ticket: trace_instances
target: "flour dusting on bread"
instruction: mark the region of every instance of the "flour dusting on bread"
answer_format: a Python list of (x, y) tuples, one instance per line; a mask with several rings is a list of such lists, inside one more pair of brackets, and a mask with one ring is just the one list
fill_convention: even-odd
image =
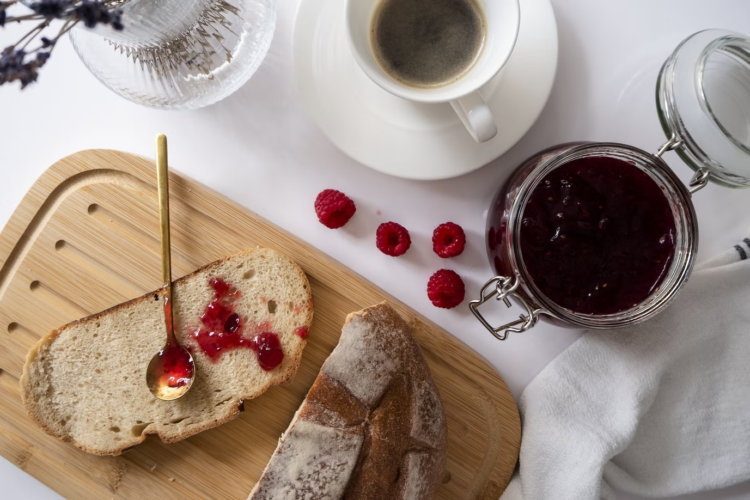
[(400, 357), (390, 356), (385, 344), (397, 342), (401, 339), (394, 338), (397, 334), (384, 328), (374, 327), (372, 323), (367, 323), (359, 316), (354, 316), (345, 328), (346, 332), (332, 354), (323, 365), (322, 371), (340, 382), (358, 399), (367, 405), (371, 405), (378, 401), (386, 389), (392, 378), (394, 372), (402, 368)]
[(274, 467), (255, 494), (257, 498), (292, 499), (330, 499), (341, 498), (358, 458), (364, 438), (364, 432), (361, 425), (350, 429), (337, 429), (299, 420), (290, 429), (281, 440), (273, 458)]

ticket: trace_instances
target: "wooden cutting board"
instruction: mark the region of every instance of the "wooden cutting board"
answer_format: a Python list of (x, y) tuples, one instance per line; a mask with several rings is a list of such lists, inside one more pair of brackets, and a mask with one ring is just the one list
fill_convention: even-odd
[(91, 150), (71, 155), (47, 169), (25, 197), (0, 235), (0, 405), (0, 454), (67, 498), (187, 499), (192, 498), (245, 499), (267, 463), (279, 438), (338, 339), (346, 314), (387, 299), (410, 322), (425, 353), (445, 405), (449, 432), (448, 461), (438, 499), (482, 498), (496, 500), (506, 486), (517, 460), (520, 442), (520, 423), (516, 404), (503, 379), (480, 356), (439, 328), (337, 262), (240, 206), (174, 171), (170, 173), (173, 262), (175, 278), (225, 256), (256, 245), (278, 249), (300, 264), (309, 277), (314, 294), (315, 318), (300, 369), (291, 386), (273, 388), (261, 397), (245, 403), (245, 412), (237, 420), (169, 446), (153, 438), (118, 458), (91, 456), (44, 433), (28, 419), (19, 394), (19, 380), (27, 351), (42, 335), (72, 320), (94, 313), (158, 288), (161, 278), (155, 170), (153, 161), (117, 151)]

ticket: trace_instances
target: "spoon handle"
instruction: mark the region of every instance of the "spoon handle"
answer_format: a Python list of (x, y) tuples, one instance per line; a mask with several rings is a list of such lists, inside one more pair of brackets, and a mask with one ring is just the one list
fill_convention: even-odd
[(167, 139), (165, 135), (161, 134), (156, 137), (157, 157), (156, 163), (157, 167), (158, 196), (160, 224), (162, 267), (162, 275), (163, 285), (171, 288), (172, 281), (171, 270), (171, 248), (170, 233), (169, 200), (168, 163), (167, 144)]
[(167, 137), (161, 134), (156, 137), (157, 159), (156, 158), (157, 171), (158, 195), (160, 226), (162, 265), (162, 277), (165, 294), (165, 319), (167, 327), (168, 339), (170, 343), (175, 343), (173, 327), (172, 306), (171, 246), (170, 235), (169, 200)]

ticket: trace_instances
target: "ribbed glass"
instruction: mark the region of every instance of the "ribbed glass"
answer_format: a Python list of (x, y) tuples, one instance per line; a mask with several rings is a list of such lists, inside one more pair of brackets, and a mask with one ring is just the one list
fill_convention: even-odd
[(193, 109), (213, 104), (233, 93), (253, 75), (266, 55), (272, 39), (276, 22), (276, 0), (131, 0), (122, 5), (124, 30), (119, 32), (105, 25), (93, 29), (77, 26), (70, 34), (75, 49), (89, 70), (106, 86), (118, 94), (134, 102), (154, 108)]

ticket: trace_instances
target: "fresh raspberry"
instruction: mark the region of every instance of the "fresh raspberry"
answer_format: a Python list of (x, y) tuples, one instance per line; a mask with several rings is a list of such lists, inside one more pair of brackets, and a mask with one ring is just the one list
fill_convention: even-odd
[(403, 255), (409, 248), (411, 244), (410, 236), (407, 230), (402, 226), (394, 222), (388, 222), (380, 225), (377, 230), (376, 235), (376, 244), (379, 250), (387, 255), (395, 257)]
[(441, 269), (432, 275), (428, 282), (427, 288), (428, 296), (435, 307), (449, 309), (456, 307), (464, 300), (465, 294), (465, 288), (464, 283), (459, 275), (454, 271), (445, 269)]
[(465, 248), (466, 240), (465, 234), (462, 228), (458, 225), (452, 222), (448, 222), (438, 226), (434, 231), (432, 240), (433, 242), (433, 249), (436, 254), (442, 258), (448, 258), (457, 256), (461, 254)]
[(356, 209), (354, 202), (342, 192), (331, 189), (326, 189), (317, 196), (315, 203), (315, 210), (319, 220), (322, 224), (331, 229), (336, 229), (345, 225), (355, 213)]

